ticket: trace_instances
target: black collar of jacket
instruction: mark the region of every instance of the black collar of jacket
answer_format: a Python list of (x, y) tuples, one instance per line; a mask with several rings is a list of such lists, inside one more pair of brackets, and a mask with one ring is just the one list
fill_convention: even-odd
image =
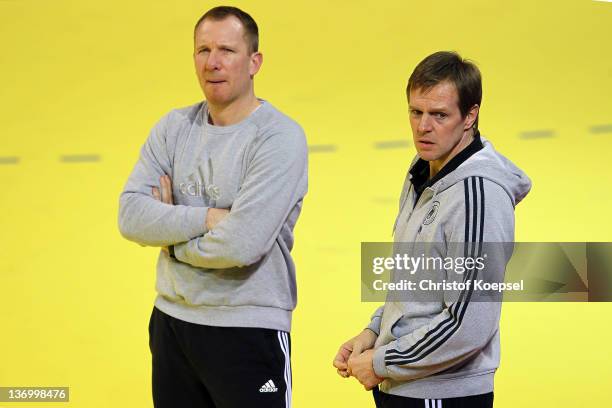
[(462, 150), (445, 165), (440, 170), (434, 177), (429, 178), (430, 172), (429, 162), (419, 158), (410, 170), (412, 184), (417, 195), (416, 197), (415, 204), (423, 191), (427, 188), (431, 186), (451, 172), (476, 152), (483, 148), (483, 145), (481, 140), (479, 131), (477, 130), (473, 141), (466, 147)]

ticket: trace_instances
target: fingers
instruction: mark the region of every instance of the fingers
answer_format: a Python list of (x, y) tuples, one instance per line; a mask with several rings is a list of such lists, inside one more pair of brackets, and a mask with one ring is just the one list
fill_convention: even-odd
[(350, 355), (351, 351), (344, 343), (340, 348), (337, 354), (334, 359), (333, 364), (334, 367), (337, 368), (337, 372), (341, 377), (346, 378), (350, 377), (350, 374), (348, 370), (348, 366), (347, 362)]
[(161, 191), (156, 187), (152, 187), (152, 194), (155, 199), (164, 203), (173, 205), (172, 184), (171, 178), (167, 175), (160, 176), (160, 185)]
[(347, 361), (348, 368), (347, 369), (349, 375), (354, 376), (353, 370), (355, 369), (355, 366), (361, 364), (362, 356), (361, 358), (362, 352), (362, 348), (360, 344), (354, 344), (354, 347)]
[(337, 355), (333, 362), (333, 366), (337, 368), (337, 372), (340, 376), (344, 378), (348, 378), (350, 375), (348, 371), (348, 365), (346, 361), (346, 356), (342, 354), (342, 348)]
[(351, 371), (349, 365), (349, 359), (354, 351), (354, 345), (353, 338), (342, 345), (338, 351), (333, 361), (333, 365), (337, 370), (338, 375), (344, 378), (347, 378), (351, 376)]
[(344, 345), (342, 345), (338, 351), (334, 359), (333, 365), (337, 368), (343, 370), (347, 370), (347, 365), (348, 359), (350, 356), (351, 350)]
[(168, 175), (164, 175), (160, 177), (161, 194), (162, 202), (163, 202), (167, 204), (173, 204), (172, 190), (172, 186), (170, 177)]
[(345, 360), (335, 359), (333, 363), (333, 366), (338, 369), (346, 371), (348, 368), (348, 366)]
[(345, 370), (348, 368), (347, 363), (347, 358), (348, 356), (342, 352), (342, 348), (338, 353), (334, 359), (333, 364), (334, 367), (340, 370)]
[(212, 230), (220, 221), (228, 215), (230, 211), (226, 209), (214, 208), (209, 208), (208, 212), (207, 210), (206, 225), (208, 230)]
[(350, 377), (349, 373), (347, 372), (349, 371), (343, 370), (338, 369), (337, 372), (341, 377), (346, 378)]

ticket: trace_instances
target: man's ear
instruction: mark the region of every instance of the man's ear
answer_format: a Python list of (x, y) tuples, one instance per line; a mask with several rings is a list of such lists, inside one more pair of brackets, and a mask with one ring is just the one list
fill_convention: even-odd
[(464, 128), (464, 132), (472, 128), (475, 122), (478, 117), (479, 111), (479, 105), (474, 105), (468, 112), (466, 116), (466, 120)]
[(250, 58), (249, 71), (251, 78), (255, 77), (254, 76), (259, 70), (263, 62), (263, 54), (259, 52), (256, 52), (252, 54)]

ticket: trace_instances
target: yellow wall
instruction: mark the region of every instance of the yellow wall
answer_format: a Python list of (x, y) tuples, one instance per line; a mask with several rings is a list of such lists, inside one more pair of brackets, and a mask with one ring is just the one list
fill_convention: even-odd
[[(330, 364), (339, 345), (362, 328), (377, 304), (360, 303), (359, 264), (360, 241), (389, 241), (400, 187), (414, 148), (374, 149), (376, 141), (410, 139), (404, 88), (412, 68), (425, 56), (439, 49), (453, 49), (476, 61), (483, 73), (484, 95), (480, 125), (483, 134), (530, 175), (535, 185), (528, 199), (517, 207), (517, 241), (612, 241), (610, 155), (612, 132), (590, 132), (592, 126), (611, 124), (612, 58), (612, 3), (583, 0), (557, 1), (310, 1), (296, 2), (234, 2), (252, 14), (260, 26), (264, 64), (256, 82), (257, 93), (302, 123), (311, 144), (335, 145), (336, 151), (310, 154), (310, 190), (296, 230), (295, 258), (298, 267), (299, 299), (293, 330), (294, 407), (372, 407), (370, 395), (356, 382), (339, 378)], [(0, 386), (70, 386), (71, 403), (45, 403), (44, 406), (95, 407), (151, 407), (147, 324), (154, 297), (154, 268), (157, 251), (122, 240), (117, 228), (117, 198), (150, 128), (164, 112), (202, 99), (191, 61), (192, 24), (214, 3), (190, 1), (68, 1), (0, 0), (0, 157), (18, 157), (17, 164), (0, 164)], [(608, 405), (612, 372), (610, 304), (505, 304), (502, 319), (502, 363), (496, 378), (496, 407), (563, 407)], [(62, 163), (61, 155), (98, 155), (99, 160), (85, 163)], [(542, 130), (552, 131), (552, 138), (524, 138), (521, 133)]]

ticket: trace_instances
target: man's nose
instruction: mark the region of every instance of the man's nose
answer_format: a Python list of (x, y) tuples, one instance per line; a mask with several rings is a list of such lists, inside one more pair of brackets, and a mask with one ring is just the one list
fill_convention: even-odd
[(428, 114), (424, 113), (421, 117), (418, 126), (418, 132), (423, 133), (427, 132), (431, 130), (431, 119), (432, 119)]
[(211, 50), (206, 60), (205, 68), (210, 71), (214, 70), (218, 70), (220, 67), (220, 61), (218, 52), (215, 50)]

